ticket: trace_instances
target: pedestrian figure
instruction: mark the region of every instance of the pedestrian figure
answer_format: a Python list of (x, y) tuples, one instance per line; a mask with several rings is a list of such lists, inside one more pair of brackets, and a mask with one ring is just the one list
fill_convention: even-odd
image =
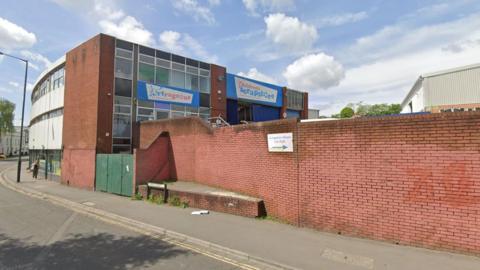
[(33, 178), (36, 179), (37, 179), (39, 168), (39, 161), (38, 159), (34, 162), (33, 167)]

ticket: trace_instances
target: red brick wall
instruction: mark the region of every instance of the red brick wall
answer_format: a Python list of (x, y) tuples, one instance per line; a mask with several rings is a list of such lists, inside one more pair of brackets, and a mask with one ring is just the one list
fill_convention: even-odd
[(480, 253), (480, 113), (460, 113), (363, 119), (299, 124), (299, 138), (300, 220), (300, 225), (325, 230), (415, 245), (461, 250)]
[[(163, 130), (170, 133), (175, 170), (178, 179), (194, 181), (235, 191), (264, 199), (267, 213), (297, 225), (346, 234), (421, 246), (480, 253), (480, 117), (478, 112), (406, 116), (298, 123), (291, 119), (229, 127), (212, 130), (198, 119), (192, 118), (141, 123), (141, 144), (150, 144)], [(267, 133), (294, 132), (294, 153), (269, 153), (267, 149)]]
[(95, 177), (95, 166), (96, 154), (94, 149), (83, 150), (79, 149), (64, 149), (63, 154), (62, 167), (61, 182), (66, 185), (69, 185), (85, 189), (94, 189), (94, 184), (93, 180)]
[[(63, 130), (63, 142), (64, 154), (62, 160), (62, 169), (61, 182), (67, 184), (78, 187), (94, 189), (95, 180), (95, 153), (111, 153), (111, 132), (113, 104), (112, 100), (113, 92), (113, 73), (114, 39), (109, 36), (100, 34), (83, 43), (66, 54), (66, 64)], [(88, 155), (82, 163), (79, 159), (73, 159), (84, 155)], [(89, 157), (93, 152), (93, 160)], [(80, 176), (75, 173), (82, 171)]]
[(169, 137), (158, 137), (148, 148), (144, 149), (134, 149), (135, 175), (134, 173), (135, 181), (135, 185), (145, 184), (151, 181), (153, 182), (157, 181), (158, 182), (169, 179), (170, 177), (169, 146)]
[(219, 116), (226, 120), (227, 99), (226, 96), (226, 69), (227, 68), (211, 64), (211, 93), (210, 97), (211, 107), (211, 117), (217, 117)]

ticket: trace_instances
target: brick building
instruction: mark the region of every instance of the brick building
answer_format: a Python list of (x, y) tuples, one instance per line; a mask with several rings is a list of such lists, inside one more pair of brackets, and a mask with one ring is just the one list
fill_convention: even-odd
[(103, 34), (99, 34), (70, 51), (39, 76), (31, 96), (32, 105), (31, 124), (30, 160), (39, 159), (44, 162), (50, 178), (58, 178), (61, 174), (61, 161), (84, 162), (76, 159), (77, 154), (93, 162), (96, 153), (131, 153), (138, 146), (137, 129), (139, 122), (159, 119), (197, 116), (207, 121), (212, 117), (220, 117), (232, 124), (263, 121), (293, 117), (308, 118), (308, 97), (306, 93), (271, 84), (250, 79), (227, 73), (227, 68), (211, 63), (207, 63), (148, 47), (132, 43)]

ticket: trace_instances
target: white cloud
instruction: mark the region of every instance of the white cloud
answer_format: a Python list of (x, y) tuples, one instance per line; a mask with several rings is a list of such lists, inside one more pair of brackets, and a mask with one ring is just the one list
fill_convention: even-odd
[(237, 73), (237, 75), (260, 81), (270, 83), (275, 84), (279, 83), (275, 79), (267, 75), (260, 72), (255, 68), (250, 68), (248, 72), (247, 73), (241, 72)]
[(117, 6), (117, 2), (113, 0), (85, 0), (81, 1), (75, 0), (51, 0), (54, 2), (63, 7), (82, 14), (89, 20), (96, 20), (102, 32), (115, 36), (119, 38), (146, 45), (154, 45), (155, 43), (152, 33), (144, 27), (142, 23), (134, 17), (126, 14), (122, 9)]
[(266, 25), (266, 36), (274, 43), (280, 46), (290, 52), (295, 52), (308, 50), (312, 47), (318, 36), (317, 32), (315, 27), (302, 22), (298, 18), (290, 17), (280, 13), (275, 14), (271, 14), (264, 18)]
[[(215, 22), (215, 18), (213, 14), (209, 8), (205, 6), (200, 5), (197, 0), (172, 0), (172, 6), (177, 10), (191, 16), (197, 21), (203, 21), (207, 23), (208, 24), (214, 24)], [(212, 1), (215, 2), (217, 1)]]
[(221, 4), (221, 0), (208, 0), (210, 6), (217, 6)]
[(283, 75), (287, 81), (287, 86), (297, 89), (315, 92), (321, 89), (326, 89), (338, 85), (341, 80), (345, 77), (343, 66), (332, 57), (323, 53), (316, 54), (312, 54), (301, 57), (288, 66), (283, 73)]
[(365, 19), (368, 18), (368, 13), (364, 11), (356, 13), (346, 13), (322, 18), (319, 23), (318, 25), (319, 27), (332, 26), (337, 26), (349, 23), (352, 23), (360, 21)]
[(163, 31), (159, 36), (159, 42), (160, 47), (173, 52), (179, 54), (189, 55), (190, 54), (204, 61), (211, 62), (218, 62), (218, 57), (207, 52), (205, 48), (193, 37), (186, 33), (181, 33), (174, 31)]
[(37, 42), (36, 37), (34, 33), (29, 32), (23, 28), (5, 19), (0, 17), (0, 49), (13, 49), (28, 48), (32, 46)]
[(250, 14), (254, 16), (259, 16), (258, 12), (278, 12), (290, 10), (294, 8), (295, 6), (294, 0), (243, 0), (243, 4)]
[(16, 88), (18, 88), (20, 85), (18, 82), (10, 81), (9, 80), (8, 84), (13, 87)]
[(41, 64), (45, 67), (43, 68), (48, 68), (52, 63), (48, 58), (42, 55), (41, 54), (26, 50), (22, 50), (20, 53), (23, 57), (28, 59), (29, 61), (29, 66), (37, 70), (39, 69), (38, 66), (30, 62), (38, 63), (36, 64)]
[(153, 35), (151, 32), (144, 28), (143, 24), (131, 16), (125, 16), (120, 20), (116, 21), (108, 20), (103, 20), (99, 21), (99, 25), (104, 33), (113, 35), (119, 38), (146, 45), (150, 45), (154, 44)]
[(386, 26), (380, 30), (370, 35), (359, 38), (353, 45), (345, 50), (346, 54), (342, 55), (346, 59), (355, 59), (357, 64), (367, 61), (374, 61), (390, 57), (394, 57), (397, 55), (421, 50), (442, 47), (446, 47), (451, 44), (462, 40), (469, 39), (474, 40), (480, 38), (480, 13), (476, 13), (469, 16), (466, 16), (459, 19), (442, 23), (422, 26), (418, 27), (409, 22), (402, 22), (395, 24)]

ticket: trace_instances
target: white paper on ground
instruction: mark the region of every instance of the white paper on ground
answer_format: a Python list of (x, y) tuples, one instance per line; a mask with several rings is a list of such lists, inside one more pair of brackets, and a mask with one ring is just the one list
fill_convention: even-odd
[(190, 214), (195, 215), (204, 215), (209, 214), (209, 211), (207, 210), (201, 210), (197, 211), (194, 211)]

